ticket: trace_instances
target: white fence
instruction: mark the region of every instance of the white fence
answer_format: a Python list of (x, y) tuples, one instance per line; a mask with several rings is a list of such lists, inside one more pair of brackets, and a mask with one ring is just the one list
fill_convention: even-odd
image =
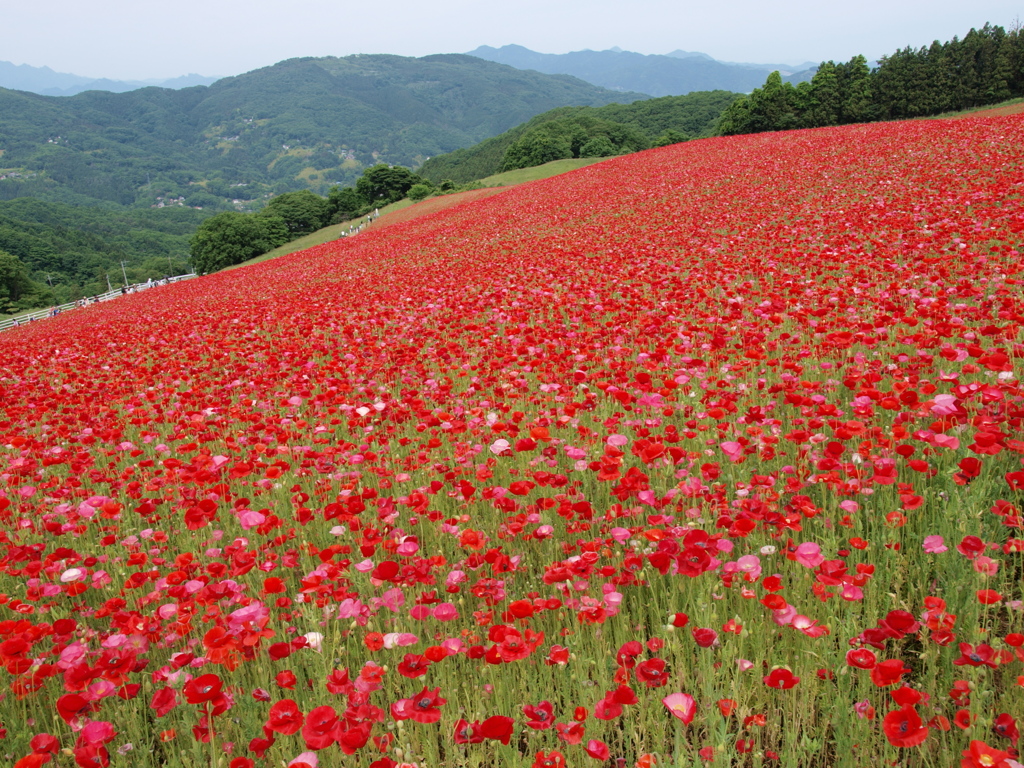
[[(62, 312), (74, 309), (82, 305), (78, 302), (71, 302), (47, 309), (38, 310), (14, 317), (0, 320), (0, 331), (49, 318)], [(157, 281), (132, 285), (127, 287), (128, 292), (133, 293), (196, 277), (194, 272)], [(88, 299), (90, 303), (118, 298), (126, 294), (119, 288)]]

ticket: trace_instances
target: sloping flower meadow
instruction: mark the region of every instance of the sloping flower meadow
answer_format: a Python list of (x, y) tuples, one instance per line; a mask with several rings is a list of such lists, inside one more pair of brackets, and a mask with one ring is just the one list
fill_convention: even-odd
[(1015, 766), (1024, 706), (1024, 393), (1021, 388), (1024, 209), (1024, 120), (1014, 117), (870, 125), (700, 141), (634, 155), (276, 260), (91, 307), (0, 335), (0, 754), (19, 768), (43, 766), (524, 766)]

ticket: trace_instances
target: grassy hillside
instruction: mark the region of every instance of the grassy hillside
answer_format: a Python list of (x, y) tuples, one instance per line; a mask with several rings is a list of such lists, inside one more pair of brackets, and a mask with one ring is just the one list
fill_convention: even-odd
[(591, 126), (612, 124), (639, 134), (649, 145), (668, 132), (674, 132), (678, 140), (710, 135), (721, 113), (739, 94), (723, 91), (713, 91), (595, 107), (564, 107), (546, 112), (500, 135), (486, 140), (475, 146), (430, 159), (419, 170), (420, 174), (436, 183), (446, 178), (460, 184), (500, 173), (508, 149), (534, 132), (582, 132), (587, 138), (606, 131)]
[(9, 694), (0, 698), (7, 764), (111, 765), (138, 768), (246, 768), (284, 765), (544, 768), (621, 765), (631, 768), (1012, 768), (1024, 703), (1024, 442), (1024, 262), (1021, 258), (1023, 118), (1016, 115), (876, 124), (699, 140), (626, 156), (467, 202), (273, 260), (143, 292), (0, 333), (0, 653)]

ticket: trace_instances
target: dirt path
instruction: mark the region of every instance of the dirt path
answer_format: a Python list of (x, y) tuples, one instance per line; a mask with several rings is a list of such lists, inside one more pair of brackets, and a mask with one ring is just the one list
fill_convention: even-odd
[(1018, 103), (966, 113), (957, 116), (957, 118), (982, 117), (986, 117), (1003, 116), (1017, 114), (1024, 112), (1024, 102), (1018, 102)]
[(510, 187), (494, 187), (429, 198), (420, 202), (393, 212), (383, 214), (372, 225), (373, 230), (387, 225), (395, 224), (438, 212), (452, 206), (485, 198), (506, 191)]

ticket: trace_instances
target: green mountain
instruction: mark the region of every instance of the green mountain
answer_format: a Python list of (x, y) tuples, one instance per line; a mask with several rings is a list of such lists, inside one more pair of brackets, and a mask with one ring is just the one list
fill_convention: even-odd
[(504, 170), (529, 166), (567, 157), (598, 156), (625, 153), (663, 144), (711, 135), (721, 114), (740, 94), (727, 91), (708, 91), (598, 107), (564, 107), (545, 112), (502, 134), (485, 140), (478, 145), (433, 158), (424, 163), (417, 173), (435, 183), (448, 179), (460, 184), (481, 179)]
[(0, 200), (24, 196), (75, 204), (102, 202), (128, 206), (175, 205), (209, 208), (252, 208), (269, 194), (308, 188), (323, 193), (331, 184), (352, 184), (363, 168), (378, 161), (415, 167), (426, 158), (477, 143), (556, 106), (597, 105), (634, 100), (643, 94), (613, 92), (568, 76), (529, 72), (463, 55), (435, 55), (417, 59), (390, 55), (358, 55), (341, 58), (298, 58), (204, 86), (179, 89), (147, 88), (121, 93), (91, 91), (63, 98), (0, 89)]

